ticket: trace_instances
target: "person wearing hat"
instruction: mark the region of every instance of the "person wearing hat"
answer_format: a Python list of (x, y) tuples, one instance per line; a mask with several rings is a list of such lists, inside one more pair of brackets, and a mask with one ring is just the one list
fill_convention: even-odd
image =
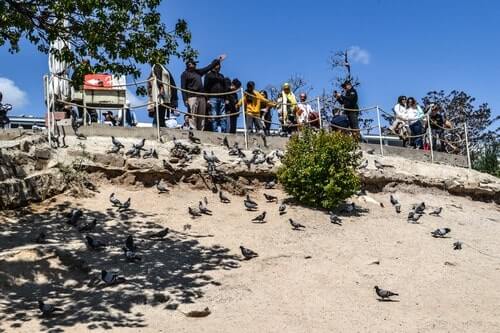
[[(206, 97), (204, 94), (204, 86), (202, 80), (203, 76), (213, 69), (225, 59), (226, 55), (220, 55), (217, 59), (213, 60), (211, 64), (203, 68), (196, 68), (197, 64), (195, 60), (191, 59), (186, 62), (186, 69), (181, 76), (181, 81), (182, 95), (185, 106), (189, 108), (191, 114), (196, 115), (206, 115)], [(205, 125), (205, 118), (193, 116), (190, 120), (191, 122), (191, 127), (199, 130), (203, 130)]]
[[(339, 103), (344, 109), (344, 111), (347, 116), (349, 121), (349, 125), (350, 129), (355, 130), (359, 130), (359, 116), (358, 95), (351, 82), (348, 80), (341, 85), (344, 91), (343, 95), (335, 91), (334, 96)], [(354, 131), (353, 130), (353, 134), (358, 137), (360, 132)]]
[(289, 83), (284, 83), (282, 87), (281, 95), (278, 99), (277, 107), (280, 121), (282, 124), (282, 131), (289, 134), (294, 131), (297, 131), (297, 99), (293, 92), (291, 87)]

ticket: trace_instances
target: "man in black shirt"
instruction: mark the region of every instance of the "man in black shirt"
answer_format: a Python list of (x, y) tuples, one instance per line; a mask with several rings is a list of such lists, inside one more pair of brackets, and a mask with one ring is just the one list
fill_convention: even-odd
[[(334, 93), (334, 96), (336, 99), (342, 106), (345, 110), (344, 110), (349, 120), (349, 127), (353, 130), (359, 129), (358, 121), (359, 115), (358, 97), (357, 92), (353, 87), (351, 81), (345, 81), (342, 85), (344, 92), (343, 96), (337, 92)], [(358, 132), (353, 131), (353, 134), (359, 135)]]
[[(433, 148), (438, 151), (443, 151), (443, 145), (441, 141), (444, 133), (444, 129), (443, 131), (445, 121), (444, 116), (441, 111), (440, 105), (435, 104), (430, 106), (430, 110), (428, 114), (431, 131)], [(439, 141), (439, 146), (438, 144)]]
[[(222, 94), (227, 91), (225, 83), (225, 78), (220, 72), (221, 67), (220, 62), (209, 72), (205, 75), (204, 82), (204, 89), (206, 93), (215, 94)], [(224, 115), (225, 111), (225, 97), (222, 95), (216, 96), (208, 96), (208, 100), (209, 106), (208, 110), (210, 115), (218, 115), (216, 116)], [(213, 118), (206, 127), (213, 132), (217, 132), (219, 127), (221, 132), (225, 134), (227, 127), (227, 120), (224, 116), (224, 118)]]
[(191, 122), (191, 127), (200, 130), (204, 130), (205, 120), (203, 117), (195, 117), (194, 115), (206, 115), (206, 96), (203, 95), (204, 89), (202, 81), (202, 77), (211, 70), (218, 64), (225, 59), (225, 55), (221, 55), (206, 67), (198, 69), (194, 60), (188, 60), (186, 64), (186, 70), (182, 73), (181, 80), (181, 88), (190, 92), (183, 91), (182, 94), (185, 106), (189, 108), (190, 112), (193, 116), (190, 120)]
[[(226, 96), (225, 107), (226, 114), (233, 114), (238, 111), (236, 105), (238, 102), (238, 93), (234, 93)], [(232, 82), (229, 78), (225, 78), (226, 91), (234, 91), (241, 88), (241, 82), (237, 79), (233, 79)], [(236, 133), (237, 125), (238, 114), (229, 116), (229, 120), (228, 133), (232, 133), (232, 134)]]

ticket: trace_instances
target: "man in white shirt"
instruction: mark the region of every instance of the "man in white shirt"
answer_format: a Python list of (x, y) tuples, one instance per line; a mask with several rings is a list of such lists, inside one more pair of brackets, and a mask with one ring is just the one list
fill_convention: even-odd
[(305, 93), (301, 93), (299, 97), (300, 101), (297, 105), (298, 109), (299, 109), (298, 120), (298, 124), (303, 127), (308, 125), (308, 122), (311, 114), (314, 112), (311, 106), (307, 102), (307, 96)]

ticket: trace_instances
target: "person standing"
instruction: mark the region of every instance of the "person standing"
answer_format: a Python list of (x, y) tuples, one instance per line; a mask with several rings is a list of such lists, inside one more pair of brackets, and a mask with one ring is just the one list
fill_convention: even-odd
[(221, 66), (220, 61), (214, 68), (205, 75), (204, 82), (204, 92), (211, 94), (221, 94), (218, 96), (208, 96), (209, 112), (210, 116), (219, 116), (210, 120), (208, 128), (213, 132), (218, 132), (220, 127), (220, 132), (225, 133), (227, 129), (227, 121), (226, 117), (219, 117), (225, 114), (225, 96), (223, 94), (227, 91), (224, 76), (220, 72)]
[[(203, 68), (197, 68), (195, 61), (191, 59), (186, 62), (186, 69), (181, 76), (181, 87), (184, 91), (182, 93), (183, 99), (185, 106), (189, 108), (191, 114), (193, 115), (191, 119), (191, 127), (199, 130), (203, 130), (205, 126), (205, 120), (204, 116), (206, 115), (206, 96), (203, 95), (204, 91), (204, 85), (203, 87), (202, 77), (217, 66), (222, 61), (225, 59), (225, 55), (221, 55), (217, 59), (213, 60), (211, 64)], [(198, 117), (195, 115), (200, 115), (203, 117)]]
[[(159, 123), (159, 127), (166, 127), (165, 117), (169, 118), (171, 108), (176, 109), (178, 106), (178, 93), (176, 87), (175, 81), (171, 73), (163, 65), (155, 64), (149, 77), (148, 86), (148, 93), (149, 99), (148, 113), (151, 118), (153, 118), (153, 126)], [(156, 78), (156, 90), (158, 94), (158, 119), (156, 119), (156, 109), (154, 104), (155, 100), (153, 97), (153, 84), (155, 84), (152, 79), (154, 75)]]
[(300, 103), (299, 101), (298, 106), (298, 122), (299, 126), (304, 127), (311, 126), (310, 121), (310, 119), (314, 117), (314, 111), (309, 103), (307, 103), (307, 94), (302, 92), (299, 96)]
[(297, 114), (296, 116), (297, 108), (297, 100), (295, 96), (290, 87), (289, 83), (284, 83), (282, 87), (281, 95), (278, 99), (278, 103), (277, 103), (279, 110), (278, 112), (281, 124), (282, 124), (282, 131), (288, 134), (292, 132), (297, 130)]
[[(226, 96), (225, 106), (226, 114), (230, 114), (229, 119), (228, 133), (236, 134), (237, 122), (239, 114), (235, 114), (238, 112), (237, 106), (238, 100), (238, 95), (236, 92)], [(229, 78), (225, 78), (225, 83), (227, 91), (225, 92), (233, 92), (241, 88), (241, 82), (236, 78), (231, 81)]]
[(422, 136), (424, 129), (423, 130), (422, 120), (424, 116), (423, 110), (421, 108), (413, 97), (409, 97), (407, 105), (407, 119), (409, 126), (412, 138), (411, 137), (410, 143), (414, 148), (419, 149), (423, 148), (423, 140)]
[(430, 104), (430, 110), (427, 114), (429, 120), (431, 132), (433, 149), (440, 151), (444, 151), (443, 147), (442, 140), (444, 134), (445, 118), (442, 112), (441, 107), (437, 104)]
[(246, 129), (249, 132), (251, 132), (254, 126), (257, 133), (263, 133), (263, 128), (262, 123), (260, 118), (261, 102), (266, 100), (255, 88), (255, 84), (252, 80), (247, 83), (247, 88), (244, 93), (244, 95), (237, 105), (238, 109), (241, 105), (245, 105)]
[(343, 95), (337, 92), (334, 92), (334, 96), (339, 103), (344, 109), (344, 111), (348, 118), (349, 122), (349, 126), (355, 136), (359, 137), (359, 132), (356, 130), (359, 130), (359, 116), (358, 95), (351, 82), (348, 80), (342, 84), (343, 91)]
[(270, 136), (270, 130), (272, 122), (272, 115), (271, 113), (272, 105), (268, 100), (268, 95), (266, 90), (262, 90), (261, 89), (260, 94), (266, 99), (261, 101), (261, 105), (260, 107), (261, 109), (260, 114), (263, 128), (265, 136)]

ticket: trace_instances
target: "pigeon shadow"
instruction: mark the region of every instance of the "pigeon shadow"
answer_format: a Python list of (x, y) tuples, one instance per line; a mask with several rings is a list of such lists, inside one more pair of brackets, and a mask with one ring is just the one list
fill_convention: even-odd
[(382, 302), (400, 302), (399, 300), (389, 299), (387, 299), (377, 298), (377, 301)]
[[(148, 239), (150, 232), (162, 230), (166, 226), (156, 222), (153, 215), (130, 209), (120, 214), (113, 208), (102, 212), (89, 210), (68, 201), (42, 209), (30, 207), (16, 210), (0, 212), (0, 286), (2, 290), (0, 297), (0, 329), (22, 329), (27, 322), (38, 319), (42, 330), (52, 332), (63, 332), (76, 325), (86, 325), (87, 329), (99, 331), (120, 327), (139, 328), (147, 326), (144, 314), (133, 310), (134, 304), (162, 305), (152, 301), (153, 295), (161, 294), (170, 299), (162, 303), (173, 310), (180, 304), (193, 303), (204, 296), (205, 288), (211, 285), (221, 286), (209, 273), (220, 270), (232, 270), (240, 267), (240, 257), (230, 253), (230, 249), (218, 245), (206, 246), (201, 244), (190, 234), (169, 233), (161, 242)], [(68, 212), (79, 207), (84, 213), (80, 223), (97, 218), (97, 226), (88, 233), (79, 233), (77, 227), (66, 224)], [(91, 281), (100, 281), (101, 269), (117, 273), (127, 281), (118, 285), (100, 288)], [(127, 235), (133, 235), (138, 255), (142, 257), (142, 262), (131, 263), (126, 260), (122, 249)], [(39, 318), (38, 299), (63, 309), (62, 313)], [(90, 251), (84, 241), (87, 234), (109, 245), (103, 251)], [(47, 238), (42, 245), (34, 241), (42, 229)], [(201, 237), (211, 237), (208, 235), (197, 235)]]

